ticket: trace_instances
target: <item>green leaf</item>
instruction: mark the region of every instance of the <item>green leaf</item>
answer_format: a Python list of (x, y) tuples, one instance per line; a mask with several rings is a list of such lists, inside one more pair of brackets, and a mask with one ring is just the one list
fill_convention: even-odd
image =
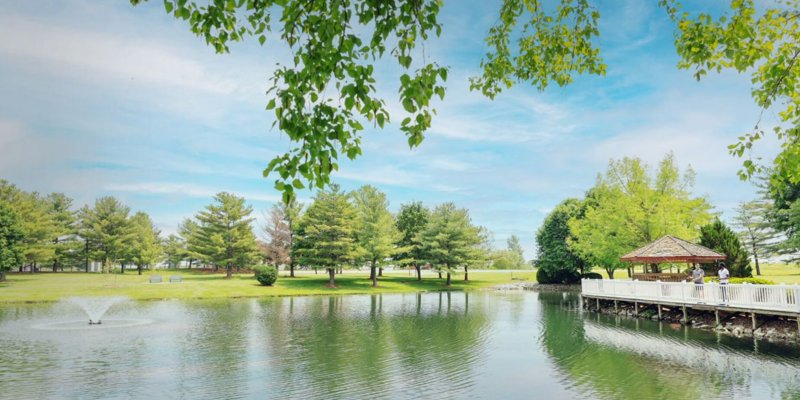
[(165, 0), (164, 3), (166, 13), (171, 14), (174, 7), (174, 5), (172, 2)]
[(292, 186), (297, 189), (301, 189), (305, 188), (305, 186), (301, 180), (299, 179), (294, 179), (292, 183)]

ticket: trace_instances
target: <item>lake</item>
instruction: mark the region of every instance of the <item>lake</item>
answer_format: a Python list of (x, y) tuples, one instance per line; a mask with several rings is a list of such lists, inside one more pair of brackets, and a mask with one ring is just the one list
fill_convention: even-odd
[(636, 399), (665, 398), (800, 398), (800, 347), (727, 337), (670, 324), (583, 313), (577, 293), (500, 292), (494, 291), (386, 295), (318, 296), (251, 299), (140, 302), (128, 301), (112, 305), (99, 326), (87, 326), (84, 313), (72, 303), (0, 305), (0, 397), (12, 399), (104, 399), (121, 398), (230, 399), (299, 398), (303, 399), (404, 398), (559, 398)]

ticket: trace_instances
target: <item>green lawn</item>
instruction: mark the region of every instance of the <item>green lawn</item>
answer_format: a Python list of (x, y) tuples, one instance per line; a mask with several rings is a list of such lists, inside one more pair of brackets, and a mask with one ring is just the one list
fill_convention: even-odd
[[(793, 284), (800, 284), (800, 267), (793, 264), (761, 264), (761, 276), (756, 275), (755, 267), (753, 264), (753, 273), (754, 277), (758, 277), (772, 281), (776, 283)], [(615, 271), (615, 278), (620, 279), (628, 279), (626, 271), (623, 269)], [(604, 270), (594, 269), (594, 271), (599, 273), (605, 278), (607, 278), (607, 274)], [(641, 267), (637, 265), (637, 272), (641, 272)]]
[[(421, 282), (407, 272), (389, 272), (379, 279), (379, 288), (372, 288), (367, 272), (348, 271), (344, 274), (336, 276), (337, 288), (327, 288), (327, 274), (316, 275), (312, 272), (301, 271), (296, 278), (288, 278), (282, 270), (281, 276), (274, 287), (260, 286), (251, 274), (237, 274), (231, 279), (224, 279), (224, 273), (213, 274), (183, 270), (179, 271), (157, 271), (167, 282), (170, 275), (180, 274), (184, 281), (180, 283), (149, 284), (149, 271), (140, 277), (134, 273), (104, 275), (97, 273), (61, 273), (7, 274), (7, 282), (0, 282), (0, 303), (57, 301), (65, 297), (76, 296), (99, 296), (120, 295), (140, 300), (163, 299), (213, 298), (306, 295), (331, 294), (388, 293), (447, 290), (443, 279), (439, 280), (435, 274), (425, 273)], [(463, 275), (455, 275), (450, 290), (471, 290), (511, 282), (512, 274), (508, 272), (482, 272), (470, 272), (470, 282), (463, 282)], [(535, 274), (529, 271), (513, 272), (513, 279), (535, 280)]]

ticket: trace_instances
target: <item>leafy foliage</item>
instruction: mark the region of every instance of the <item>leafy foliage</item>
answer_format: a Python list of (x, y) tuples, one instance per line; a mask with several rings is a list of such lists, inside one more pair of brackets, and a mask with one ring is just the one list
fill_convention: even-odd
[[(752, 277), (752, 270), (747, 252), (739, 240), (738, 236), (726, 225), (718, 219), (712, 223), (704, 226), (701, 229), (700, 244), (716, 251), (722, 254), (726, 255), (725, 263), (732, 277)], [(702, 268), (708, 271), (717, 271), (716, 264), (705, 264)]]
[(5, 280), (5, 272), (19, 265), (23, 262), (23, 248), (24, 232), (20, 222), (12, 209), (0, 202), (0, 281)]
[(439, 270), (447, 273), (447, 285), (450, 284), (451, 273), (462, 267), (466, 267), (479, 256), (477, 246), (482, 242), (479, 233), (479, 228), (472, 224), (467, 210), (458, 208), (452, 203), (445, 203), (436, 207), (431, 214), (425, 229), (419, 233), (420, 237), (416, 239), (422, 244), (422, 251), (429, 262)]
[(258, 266), (254, 268), (255, 278), (261, 285), (267, 286), (271, 286), (277, 281), (278, 277), (278, 271), (276, 267), (269, 265), (262, 266)]
[(377, 286), (377, 278), (375, 269), (386, 259), (395, 256), (401, 250), (396, 245), (402, 235), (396, 226), (395, 219), (388, 209), (389, 204), (385, 194), (372, 186), (367, 185), (360, 188), (351, 194), (355, 207), (357, 222), (354, 234), (358, 245), (360, 258), (370, 264), (373, 286)]
[(771, 203), (764, 199), (741, 203), (737, 208), (737, 213), (733, 219), (734, 224), (740, 231), (738, 232), (742, 242), (750, 251), (755, 263), (756, 271), (756, 275), (761, 275), (760, 266), (760, 261), (770, 257), (775, 253), (775, 248), (774, 243), (777, 237), (777, 233), (770, 224), (767, 217), (771, 209)]
[(130, 227), (128, 216), (130, 209), (113, 197), (102, 197), (96, 200), (93, 209), (86, 206), (81, 209), (80, 214), (81, 222), (80, 235), (88, 241), (90, 250), (94, 259), (103, 261), (104, 272), (109, 272), (112, 265), (124, 257), (132, 245), (134, 238), (134, 234)]
[(580, 281), (581, 275), (575, 271), (565, 269), (549, 270), (538, 268), (536, 277), (539, 284), (573, 284)]
[(552, 273), (561, 270), (576, 272), (582, 272), (589, 267), (583, 258), (569, 246), (569, 242), (572, 237), (568, 223), (570, 219), (580, 216), (584, 207), (581, 201), (576, 199), (567, 199), (560, 203), (546, 218), (536, 234), (537, 252), (537, 268)]
[(132, 230), (134, 234), (131, 247), (132, 258), (135, 265), (139, 267), (140, 272), (143, 267), (148, 267), (153, 269), (161, 257), (163, 253), (159, 237), (160, 231), (154, 225), (149, 215), (143, 212), (137, 212), (130, 220)]
[(418, 280), (421, 280), (421, 272), (420, 268), (425, 261), (424, 249), (419, 234), (426, 228), (430, 215), (430, 211), (419, 201), (401, 205), (396, 220), (396, 225), (402, 236), (398, 242), (398, 246), (401, 251), (397, 256), (400, 263), (404, 265), (413, 265), (417, 270)]
[(587, 197), (584, 216), (570, 220), (569, 225), (573, 238), (570, 242), (570, 247), (592, 263), (602, 267), (613, 277), (613, 271), (626, 266), (618, 258), (624, 254), (668, 234), (688, 240), (695, 239), (700, 226), (708, 222), (711, 217), (709, 213), (710, 206), (703, 197), (692, 197), (690, 191), (693, 185), (694, 173), (690, 168), (681, 176), (672, 154), (668, 154), (659, 165), (654, 176), (650, 177), (647, 165), (637, 158), (624, 158), (618, 161), (611, 160), (606, 176), (599, 176), (598, 181)]

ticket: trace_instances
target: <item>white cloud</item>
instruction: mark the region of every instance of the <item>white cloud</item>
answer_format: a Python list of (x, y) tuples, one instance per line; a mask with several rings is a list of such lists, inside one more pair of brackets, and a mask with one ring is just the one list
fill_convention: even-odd
[(164, 182), (139, 182), (141, 183), (118, 184), (109, 184), (104, 187), (105, 191), (116, 192), (124, 192), (148, 194), (157, 194), (174, 195), (182, 197), (188, 197), (211, 198), (216, 194), (223, 191), (228, 191), (244, 198), (249, 201), (254, 201), (277, 202), (281, 200), (280, 196), (276, 194), (275, 195), (250, 192), (243, 192), (235, 190), (196, 185), (184, 183)]

